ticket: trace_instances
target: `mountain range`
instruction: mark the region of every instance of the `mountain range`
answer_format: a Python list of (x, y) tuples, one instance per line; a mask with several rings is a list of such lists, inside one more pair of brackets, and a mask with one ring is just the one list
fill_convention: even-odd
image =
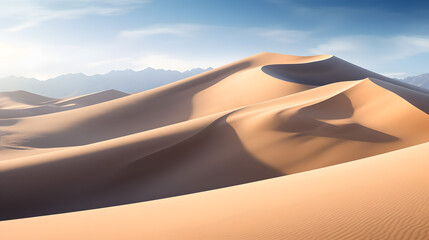
[[(175, 70), (154, 69), (150, 67), (140, 71), (126, 70), (113, 70), (106, 74), (100, 74), (88, 76), (82, 73), (73, 73), (61, 75), (57, 77), (42, 81), (35, 78), (29, 78), (12, 76), (4, 78), (0, 78), (0, 92), (23, 90), (42, 95), (54, 98), (63, 98), (79, 96), (91, 93), (104, 91), (112, 89), (127, 93), (134, 93), (144, 91), (177, 81), (213, 69), (211, 68), (204, 69), (198, 68), (182, 72)], [(403, 81), (423, 88), (429, 89), (429, 73), (425, 73), (417, 76), (412, 76), (397, 80)]]
[(407, 77), (401, 80), (417, 86), (424, 88), (429, 89), (429, 73), (425, 73), (417, 76), (413, 76)]
[(33, 78), (29, 78), (12, 76), (0, 79), (0, 92), (23, 90), (53, 98), (63, 98), (76, 96), (113, 89), (128, 93), (132, 93), (139, 92), (154, 88), (210, 70), (211, 68), (204, 69), (198, 68), (182, 72), (175, 70), (167, 70), (161, 69), (147, 68), (140, 71), (127, 70), (113, 71), (106, 74), (100, 74), (89, 76), (82, 73), (75, 73), (62, 75), (43, 81)]

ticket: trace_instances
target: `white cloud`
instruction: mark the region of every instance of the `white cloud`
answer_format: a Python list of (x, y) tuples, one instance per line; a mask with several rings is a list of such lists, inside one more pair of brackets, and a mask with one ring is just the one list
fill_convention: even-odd
[(196, 24), (178, 24), (166, 25), (158, 24), (143, 28), (131, 30), (124, 30), (119, 33), (119, 37), (132, 38), (137, 38), (158, 35), (165, 35), (184, 36), (188, 36), (193, 33), (197, 31), (208, 27), (208, 26)]

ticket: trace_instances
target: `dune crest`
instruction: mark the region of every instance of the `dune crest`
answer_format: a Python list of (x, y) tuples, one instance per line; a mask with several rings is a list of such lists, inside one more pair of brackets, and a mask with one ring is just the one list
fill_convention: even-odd
[(26, 108), (24, 107), (43, 105), (43, 104), (48, 103), (54, 100), (53, 98), (50, 98), (39, 95), (24, 91), (14, 91), (12, 92), (0, 92), (0, 105), (1, 109), (20, 108)]
[[(423, 203), (429, 196), (423, 170), (428, 164), (423, 154), (427, 154), (429, 138), (429, 93), (425, 90), (399, 82), (357, 66), (331, 55), (303, 57), (270, 53), (260, 53), (204, 73), (144, 92), (129, 95), (113, 90), (67, 99), (50, 99), (28, 93), (0, 93), (0, 220), (11, 220), (0, 222), (0, 234), (17, 240), (29, 235), (15, 230), (25, 227), (34, 239), (55, 239), (55, 233), (64, 233), (72, 239), (88, 235), (109, 239), (122, 233), (127, 238), (170, 239), (174, 236), (184, 239), (216, 239), (229, 237), (254, 239), (280, 237), (301, 239), (316, 235), (326, 239), (405, 237), (418, 238), (424, 236), (424, 228), (429, 226), (424, 217), (428, 212)], [(92, 226), (79, 233), (71, 234), (72, 228)], [(50, 235), (44, 232), (54, 225), (56, 230)], [(123, 225), (123, 219), (130, 219), (130, 225)], [(109, 231), (98, 231), (105, 226), (109, 226)], [(210, 230), (214, 223), (218, 231)], [(379, 230), (370, 226), (380, 224)]]

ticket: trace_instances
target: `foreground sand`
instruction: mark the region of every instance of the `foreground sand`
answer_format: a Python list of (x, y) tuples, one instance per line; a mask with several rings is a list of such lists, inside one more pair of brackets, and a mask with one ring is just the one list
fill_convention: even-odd
[(65, 100), (51, 99), (24, 92), (0, 93), (0, 214), (0, 224), (0, 238), (11, 239), (86, 239), (158, 239), (278, 239), (423, 238), (427, 237), (429, 184), (425, 174), (429, 163), (425, 156), (429, 154), (429, 92), (404, 84), (358, 67), (330, 55), (303, 57), (266, 53), (261, 53), (214, 70), (155, 89), (131, 95), (110, 91)]
[(429, 163), (425, 158), (429, 153), (429, 143), (348, 163), (283, 177), (195, 194), (147, 202), (101, 209), (2, 222), (1, 227), (1, 235), (6, 239), (46, 239), (133, 239), (427, 239), (429, 232), (429, 181), (427, 175)]

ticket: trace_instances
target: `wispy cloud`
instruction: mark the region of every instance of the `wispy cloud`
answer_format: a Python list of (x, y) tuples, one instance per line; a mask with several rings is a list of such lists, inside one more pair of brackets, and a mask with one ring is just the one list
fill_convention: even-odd
[(122, 58), (118, 58), (102, 60), (88, 63), (87, 66), (89, 68), (93, 68), (109, 66), (110, 67), (113, 69), (114, 68), (119, 64), (117, 63), (128, 63), (133, 59), (128, 57), (124, 57)]
[(365, 36), (358, 36), (336, 37), (325, 40), (314, 47), (309, 49), (309, 52), (316, 54), (322, 54), (326, 53), (337, 54), (352, 54), (356, 56), (361, 56), (366, 55), (369, 57), (377, 57), (378, 59), (391, 60), (396, 60), (405, 58), (423, 53), (429, 53), (429, 37), (398, 35), (397, 36), (385, 37), (367, 35)]
[(125, 13), (131, 9), (149, 1), (127, 0), (121, 0), (117, 1), (109, 0), (82, 0), (68, 1), (38, 0), (17, 0), (0, 7), (0, 20), (12, 23), (5, 30), (9, 32), (18, 32), (28, 28), (33, 27), (45, 22), (57, 20), (73, 19), (91, 15), (105, 16)]
[(268, 38), (272, 40), (278, 41), (281, 42), (294, 42), (308, 37), (312, 33), (305, 31), (301, 31), (285, 29), (268, 29), (270, 30), (262, 29), (264, 30), (259, 29), (254, 31), (260, 36)]
[(425, 37), (417, 36), (397, 36), (393, 38), (392, 37), (391, 42), (395, 49), (395, 55), (391, 57), (398, 59), (405, 58), (411, 56), (412, 56), (423, 53), (428, 53), (429, 51), (429, 36)]
[(55, 11), (51, 11), (53, 12), (48, 11), (38, 16), (14, 26), (6, 29), (6, 31), (11, 32), (16, 32), (21, 31), (28, 28), (33, 27), (47, 21), (57, 20), (72, 19), (81, 17), (87, 15), (106, 15), (117, 14), (121, 12), (121, 9), (115, 8), (102, 8), (90, 7), (92, 8), (77, 9), (67, 10)]
[(362, 51), (362, 49), (365, 45), (358, 39), (363, 39), (360, 37), (347, 37), (343, 37), (341, 38), (336, 38), (330, 39), (317, 45), (316, 47), (312, 48), (309, 49), (309, 52), (313, 54), (338, 54), (350, 52), (357, 52)]
[(130, 38), (136, 38), (152, 36), (157, 35), (166, 35), (183, 36), (181, 37), (187, 36), (199, 30), (209, 27), (210, 26), (195, 24), (172, 24), (168, 25), (160, 24), (152, 25), (147, 27), (131, 30), (124, 30), (119, 33), (119, 37)]
[(383, 75), (384, 75), (391, 78), (404, 78), (406, 76), (406, 72), (399, 72), (395, 73), (383, 73)]

